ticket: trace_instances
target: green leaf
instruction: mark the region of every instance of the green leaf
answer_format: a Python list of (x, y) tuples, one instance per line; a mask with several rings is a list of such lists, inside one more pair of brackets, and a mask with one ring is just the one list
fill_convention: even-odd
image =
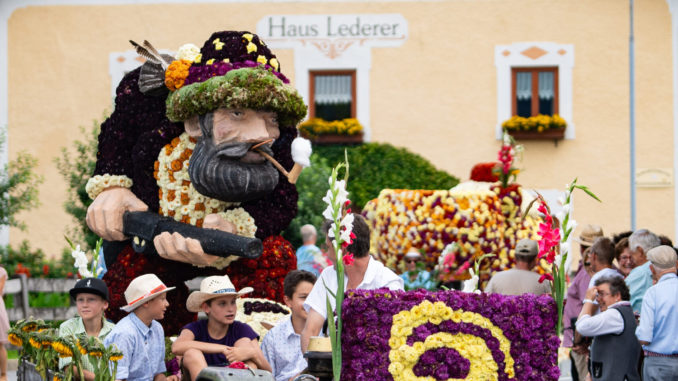
[(585, 186), (577, 185), (575, 185), (575, 188), (581, 189), (591, 197), (600, 202), (602, 202), (598, 197)]

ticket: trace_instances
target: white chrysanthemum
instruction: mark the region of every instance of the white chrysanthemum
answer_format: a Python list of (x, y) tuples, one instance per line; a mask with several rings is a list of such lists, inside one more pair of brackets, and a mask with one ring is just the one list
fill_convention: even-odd
[(187, 60), (193, 62), (200, 53), (200, 48), (195, 45), (191, 43), (189, 43), (181, 46), (178, 50), (176, 58), (179, 60)]

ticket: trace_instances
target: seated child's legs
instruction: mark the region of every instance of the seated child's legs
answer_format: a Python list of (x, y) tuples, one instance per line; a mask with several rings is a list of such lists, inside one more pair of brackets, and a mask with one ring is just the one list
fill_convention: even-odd
[(196, 349), (187, 349), (183, 356), (182, 364), (184, 368), (188, 370), (191, 380), (195, 380), (202, 369), (206, 368), (207, 364), (205, 358), (203, 354), (200, 350)]

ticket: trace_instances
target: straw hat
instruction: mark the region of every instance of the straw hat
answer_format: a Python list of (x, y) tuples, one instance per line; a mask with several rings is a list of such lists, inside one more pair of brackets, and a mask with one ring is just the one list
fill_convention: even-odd
[(579, 237), (573, 240), (584, 246), (592, 246), (595, 240), (600, 237), (604, 237), (603, 231), (601, 227), (597, 225), (585, 225)]
[(176, 287), (168, 287), (154, 274), (144, 274), (132, 280), (124, 293), (125, 298), (128, 304), (120, 308), (126, 312), (131, 312), (141, 305), (157, 296), (172, 290)]
[(407, 253), (405, 254), (404, 258), (414, 258), (418, 259), (422, 257), (422, 256), (419, 250), (414, 247), (411, 247)]
[(211, 299), (227, 295), (235, 295), (240, 296), (252, 292), (254, 288), (246, 287), (239, 291), (236, 290), (233, 284), (228, 276), (224, 275), (225, 276), (211, 276), (202, 280), (199, 291), (195, 291), (190, 294), (187, 300), (186, 306), (189, 312), (199, 312), (203, 303)]

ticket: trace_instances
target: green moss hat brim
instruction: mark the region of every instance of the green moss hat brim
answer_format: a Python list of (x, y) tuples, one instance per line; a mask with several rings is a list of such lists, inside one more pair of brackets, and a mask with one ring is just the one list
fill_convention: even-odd
[(225, 75), (213, 77), (205, 81), (184, 86), (169, 95), (166, 102), (168, 119), (174, 122), (184, 121), (195, 115), (202, 115), (220, 108), (247, 108), (257, 110), (273, 111), (277, 113), (280, 126), (295, 126), (306, 116), (307, 108), (301, 96), (293, 87), (285, 84), (272, 73), (262, 67), (242, 68), (229, 71)]

